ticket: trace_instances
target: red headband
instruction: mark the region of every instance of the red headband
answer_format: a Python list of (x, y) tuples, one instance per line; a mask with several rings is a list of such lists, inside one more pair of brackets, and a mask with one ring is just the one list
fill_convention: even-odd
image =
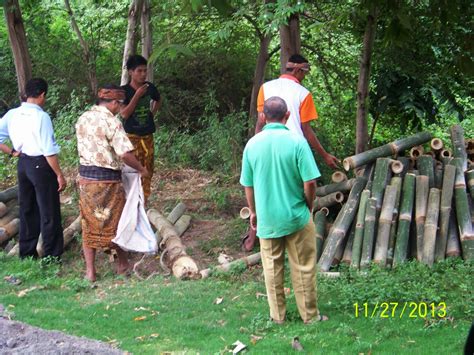
[(304, 71), (308, 71), (310, 70), (310, 66), (309, 63), (300, 63), (288, 62), (286, 66), (287, 69), (300, 69)]
[(115, 100), (124, 100), (125, 98), (125, 91), (122, 89), (103, 89), (103, 88), (98, 90), (98, 99)]

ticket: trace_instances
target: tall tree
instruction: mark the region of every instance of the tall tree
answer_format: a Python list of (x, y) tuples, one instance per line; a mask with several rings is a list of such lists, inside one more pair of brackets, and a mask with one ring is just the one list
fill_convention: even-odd
[(27, 42), (20, 6), (18, 0), (6, 0), (4, 3), (4, 10), (8, 31), (9, 40), (11, 45), (16, 72), (18, 85), (18, 89), (20, 96), (24, 95), (26, 83), (31, 77), (32, 73), (32, 66), (27, 44)]
[(378, 10), (376, 6), (372, 5), (369, 10), (363, 40), (363, 45), (360, 63), (360, 68), (357, 89), (357, 104), (356, 127), (356, 154), (367, 150), (368, 146), (368, 125), (367, 121), (368, 101), (369, 85), (372, 53), (376, 30), (377, 18), (377, 14)]
[(286, 72), (286, 64), (289, 58), (293, 54), (299, 54), (301, 50), (300, 23), (299, 18), (299, 14), (295, 13), (290, 16), (288, 20), (288, 24), (284, 24), (280, 26), (280, 49), (281, 47), (280, 56), (280, 66), (281, 73)]
[[(143, 0), (143, 6), (140, 18), (141, 22), (141, 32), (142, 52), (142, 56), (149, 59), (152, 53), (152, 34), (151, 15), (150, 0)], [(148, 60), (147, 80), (151, 82), (153, 81), (153, 65), (152, 61)]]
[(95, 62), (88, 45), (81, 32), (75, 18), (74, 13), (71, 8), (69, 0), (64, 0), (65, 6), (70, 18), (71, 25), (78, 38), (83, 51), (83, 55), (82, 58), (86, 66), (89, 83), (92, 95), (94, 95), (97, 93), (98, 85)]
[(128, 72), (126, 68), (126, 62), (129, 56), (136, 53), (137, 41), (137, 26), (143, 6), (144, 0), (132, 0), (131, 4), (129, 8), (128, 17), (128, 24), (126, 38), (124, 48), (122, 66), (121, 85), (127, 84), (128, 80)]

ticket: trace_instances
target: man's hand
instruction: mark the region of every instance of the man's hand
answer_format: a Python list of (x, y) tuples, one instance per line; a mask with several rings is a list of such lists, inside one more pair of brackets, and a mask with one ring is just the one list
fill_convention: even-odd
[(144, 166), (143, 168), (140, 172), (141, 177), (149, 177), (149, 175), (150, 175), (148, 171)]
[(250, 227), (254, 230), (258, 229), (257, 228), (257, 218), (256, 213), (252, 213), (251, 211), (250, 218)]
[(326, 153), (328, 154), (324, 155), (324, 160), (327, 165), (331, 168), (333, 169), (337, 169), (339, 167), (340, 163), (339, 159), (338, 159), (334, 156), (332, 154)]
[(63, 175), (61, 174), (57, 176), (57, 181), (59, 186), (58, 191), (59, 192), (61, 192), (66, 188), (67, 184), (67, 183)]
[(149, 84), (146, 83), (140, 87), (136, 90), (135, 95), (138, 95), (136, 96), (141, 97), (145, 95), (147, 91)]

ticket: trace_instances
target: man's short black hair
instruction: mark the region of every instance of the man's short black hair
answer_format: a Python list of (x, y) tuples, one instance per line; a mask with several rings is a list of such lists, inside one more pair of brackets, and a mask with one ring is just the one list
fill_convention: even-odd
[(291, 62), (300, 64), (301, 63), (308, 63), (308, 60), (306, 58), (299, 54), (295, 54), (291, 55), (288, 61)]
[(264, 102), (264, 107), (263, 111), (266, 119), (273, 121), (282, 121), (288, 111), (286, 103), (282, 98), (276, 96), (272, 96)]
[(29, 80), (26, 84), (25, 88), (25, 92), (26, 98), (36, 98), (38, 97), (43, 93), (47, 94), (48, 89), (48, 85), (46, 81), (44, 79), (40, 78), (34, 78)]
[(139, 55), (133, 55), (129, 57), (126, 63), (126, 66), (127, 70), (133, 70), (142, 65), (147, 65), (147, 61), (143, 56)]

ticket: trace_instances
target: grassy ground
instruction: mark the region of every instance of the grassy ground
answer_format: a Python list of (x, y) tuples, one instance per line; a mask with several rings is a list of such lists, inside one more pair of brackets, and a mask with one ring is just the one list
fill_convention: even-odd
[[(103, 274), (99, 288), (92, 289), (81, 278), (82, 263), (73, 250), (68, 252), (64, 266), (43, 266), (35, 261), (19, 261), (0, 254), (0, 301), (16, 319), (43, 328), (61, 330), (71, 334), (93, 338), (111, 343), (125, 350), (138, 354), (152, 354), (162, 352), (221, 353), (231, 349), (234, 342), (240, 339), (253, 353), (292, 353), (291, 338), (298, 336), (306, 352), (316, 354), (379, 353), (453, 354), (461, 352), (474, 312), (474, 297), (472, 288), (474, 267), (460, 261), (452, 260), (437, 265), (433, 271), (414, 263), (392, 271), (373, 269), (367, 276), (346, 271), (340, 279), (320, 279), (318, 283), (320, 310), (330, 316), (330, 321), (306, 326), (299, 320), (291, 288), (288, 299), (288, 322), (281, 327), (268, 321), (268, 309), (260, 266), (247, 271), (236, 270), (230, 275), (221, 274), (205, 280), (181, 282), (159, 276), (147, 281), (118, 278), (110, 272)], [(442, 306), (433, 310), (429, 307), (426, 318), (417, 311), (410, 316), (408, 311), (400, 318), (401, 308), (388, 312), (388, 318), (382, 318), (378, 310), (372, 319), (371, 314), (376, 302), (434, 302), (437, 306), (443, 301), (446, 305), (446, 317)], [(21, 285), (13, 286), (2, 280), (6, 275), (14, 275), (23, 281)], [(363, 302), (368, 302), (368, 314), (365, 318)], [(359, 317), (355, 315), (354, 303), (359, 303)], [(74, 259), (76, 263), (66, 267)], [(25, 295), (19, 291), (29, 290)]]

